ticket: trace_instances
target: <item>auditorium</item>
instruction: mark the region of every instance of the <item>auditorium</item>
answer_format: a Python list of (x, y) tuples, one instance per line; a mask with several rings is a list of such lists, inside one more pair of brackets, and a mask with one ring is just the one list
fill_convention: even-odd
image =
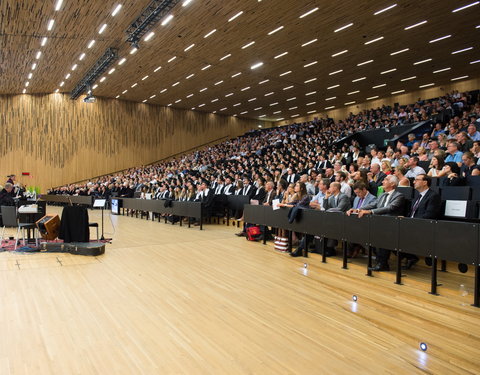
[(383, 0), (375, 1), (275, 0), (1, 0), (0, 5), (0, 252), (1, 304), (0, 375), (83, 374), (419, 374), (480, 374), (480, 0)]

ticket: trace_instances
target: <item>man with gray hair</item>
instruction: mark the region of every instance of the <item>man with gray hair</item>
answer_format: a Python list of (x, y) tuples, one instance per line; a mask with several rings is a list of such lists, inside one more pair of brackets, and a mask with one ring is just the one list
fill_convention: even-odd
[(13, 190), (13, 184), (7, 182), (4, 187), (0, 192), (0, 206), (13, 206), (16, 204), (15, 203), (11, 194)]
[[(394, 190), (397, 188), (399, 181), (397, 177), (393, 175), (389, 175), (383, 180), (383, 184), (384, 193), (379, 197), (377, 201), (365, 206), (357, 212), (359, 218), (369, 214), (390, 216), (400, 216), (405, 214), (405, 206), (406, 202), (403, 194)], [(377, 271), (389, 271), (389, 266), (388, 262), (390, 255), (390, 250), (378, 248), (377, 251), (376, 263), (372, 270)]]

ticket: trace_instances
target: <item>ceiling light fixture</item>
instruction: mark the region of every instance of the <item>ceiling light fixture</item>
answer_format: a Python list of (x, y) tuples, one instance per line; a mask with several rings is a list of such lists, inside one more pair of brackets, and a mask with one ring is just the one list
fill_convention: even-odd
[(445, 68), (433, 71), (434, 74), (450, 70), (452, 69), (449, 67), (447, 68)]
[(284, 27), (285, 26), (281, 26), (269, 32), (268, 35), (272, 35), (277, 32), (283, 29)]
[(386, 83), (382, 84), (381, 84), (371, 87), (374, 89), (384, 87), (386, 86)]
[(122, 4), (118, 4), (114, 9), (111, 15), (112, 15), (112, 17), (116, 16), (121, 9), (122, 8)]
[(155, 69), (154, 68), (154, 72), (156, 72), (162, 68), (163, 67), (159, 66)]
[(99, 28), (98, 34), (102, 34), (105, 30), (107, 26), (107, 24), (103, 24), (100, 29)]
[(147, 42), (152, 39), (155, 34), (153, 31), (149, 33), (145, 36), (144, 41)]
[(467, 75), (463, 76), (457, 77), (456, 78), (452, 78), (451, 81), (454, 81), (464, 79), (470, 77)]
[(355, 101), (351, 101), (351, 102), (344, 103), (344, 105), (349, 105), (357, 103)]
[(294, 85), (290, 85), (292, 86), (288, 86), (284, 88), (282, 89), (284, 90), (288, 90), (294, 87)]
[(217, 29), (214, 29), (212, 30), (205, 35), (204, 38), (207, 38), (217, 31)]
[(274, 94), (274, 92), (270, 92), (264, 95), (265, 96), (269, 96)]
[(131, 85), (131, 88), (133, 88), (137, 86), (139, 84), (137, 83), (133, 83), (135, 84)]
[(142, 80), (143, 81), (147, 79), (148, 78), (150, 77), (147, 75), (143, 77)]
[(182, 7), (185, 7), (193, 1), (191, 0), (185, 0), (182, 5)]
[(265, 83), (269, 82), (269, 79), (265, 79), (267, 80), (260, 81), (259, 84), (260, 85), (264, 84)]
[(217, 82), (213, 85), (218, 85), (224, 82), (223, 80)]
[(199, 92), (203, 92), (207, 90), (209, 88), (203, 88), (199, 90)]
[(43, 37), (41, 43), (41, 45), (42, 47), (46, 45), (48, 39), (47, 37)]
[(430, 83), (428, 84), (420, 85), (419, 88), (423, 88), (431, 86), (433, 86), (436, 84), (434, 83)]
[(173, 62), (176, 58), (176, 56), (174, 56), (167, 61), (168, 63)]
[(392, 96), (394, 94), (397, 94), (405, 92), (405, 90), (399, 90), (397, 91), (391, 92)]
[(373, 43), (381, 40), (385, 38), (382, 36), (377, 38), (376, 38), (372, 40), (368, 41), (364, 43), (366, 45), (371, 44)]
[(399, 54), (404, 52), (409, 51), (409, 48), (406, 48), (404, 49), (390, 53), (391, 56)]
[(95, 40), (91, 40), (87, 46), (87, 48), (90, 48), (88, 49), (92, 48), (95, 43)]
[(313, 43), (317, 41), (318, 41), (318, 39), (314, 39), (312, 40), (311, 40), (301, 45), (301, 47), (304, 47)]
[(306, 93), (305, 96), (308, 96), (313, 95), (317, 93), (317, 91), (311, 91), (313, 92)]
[(368, 97), (366, 100), (371, 100), (379, 98), (378, 94), (377, 96)]
[(263, 66), (263, 62), (258, 62), (260, 63), (257, 63), (251, 66), (251, 70), (257, 69), (258, 68), (262, 66)]
[(452, 13), (455, 13), (468, 8), (476, 5), (480, 4), (480, 1), (476, 1), (472, 3), (459, 8), (457, 8), (453, 10), (452, 9)]
[(229, 19), (228, 18), (228, 22), (230, 22), (234, 20), (245, 12), (241, 11), (240, 11)]
[(284, 56), (288, 54), (288, 52), (284, 52), (274, 57), (274, 59), (276, 59)]
[(325, 99), (327, 101), (333, 100), (337, 98), (335, 95), (334, 97), (330, 97)]
[(186, 78), (187, 80), (193, 77), (195, 74), (191, 73), (193, 74), (188, 75)]
[(104, 82), (106, 79), (106, 77), (102, 77), (100, 80), (100, 83)]
[(335, 108), (335, 106), (328, 106), (330, 107), (325, 107), (325, 110), (327, 110)]
[(336, 57), (343, 54), (348, 52), (348, 50), (345, 50), (341, 51), (331, 55), (332, 57)]
[(427, 20), (423, 20), (425, 21), (422, 21), (418, 23), (405, 27), (404, 30), (409, 30), (413, 28), (417, 27), (426, 23), (427, 23)]
[(231, 57), (231, 54), (228, 54), (223, 57), (219, 59), (221, 60), (219, 61), (223, 61), (223, 60), (228, 58)]
[(253, 45), (254, 43), (255, 45), (255, 41), (251, 41), (253, 42), (250, 42), (247, 44), (241, 47), (241, 49), (245, 49)]
[(451, 37), (451, 35), (445, 35), (447, 36), (443, 36), (429, 41), (429, 43), (433, 43), (446, 39)]
[(208, 69), (212, 66), (211, 65), (207, 65), (202, 68), (200, 69), (203, 71)]
[(121, 93), (124, 94), (128, 92), (128, 90), (125, 90)]
[(251, 88), (249, 85), (248, 87), (242, 88), (241, 91), (245, 91), (250, 89)]
[(300, 19), (305, 17), (315, 12), (320, 8), (317, 7), (313, 9), (309, 11), (308, 11), (300, 16), (299, 17)]
[(126, 62), (126, 58), (122, 58), (118, 63), (118, 65), (121, 65), (125, 63)]
[(417, 65), (427, 62), (432, 61), (432, 59), (430, 58), (428, 59), (427, 59), (415, 62), (414, 64), (413, 62), (413, 65)]
[(231, 78), (234, 78), (242, 74), (243, 73), (239, 72), (231, 76)]
[(375, 60), (368, 60), (361, 63), (358, 63), (357, 66), (362, 66), (370, 63), (374, 61)]
[(114, 68), (110, 69), (111, 70), (107, 73), (110, 75), (115, 71), (115, 68)]
[(55, 21), (52, 19), (50, 20), (49, 21), (47, 26), (47, 30), (49, 31), (52, 30)]
[(347, 28), (352, 26), (353, 24), (354, 23), (350, 23), (348, 24), (343, 26), (333, 31), (335, 32), (335, 33), (343, 30)]
[(361, 81), (366, 79), (366, 77), (363, 77), (359, 78), (352, 80), (352, 82), (356, 82)]
[(314, 61), (312, 62), (305, 65), (304, 64), (304, 68), (311, 66), (312, 66), (318, 63), (318, 61)]
[(358, 90), (354, 91), (347, 93), (347, 95), (351, 95), (356, 94), (360, 92), (361, 91)]
[(418, 78), (416, 76), (412, 76), (410, 77), (404, 78), (400, 80), (402, 82)]
[(292, 71), (289, 71), (279, 74), (280, 77), (287, 75), (291, 73), (292, 73)]
[(333, 75), (343, 72), (343, 70), (342, 69), (329, 73), (329, 75)]
[(397, 6), (397, 4), (392, 4), (394, 5), (389, 6), (378, 11), (373, 14), (376, 15), (377, 15), (389, 10)]
[(235, 94), (233, 93), (228, 93), (230, 94), (226, 94), (225, 97), (229, 97)]
[(185, 48), (184, 51), (185, 52), (186, 52), (195, 46), (195, 44), (191, 44), (191, 45)]
[(170, 14), (171, 15), (166, 16), (164, 20), (161, 23), (162, 26), (164, 26), (170, 22), (173, 18), (174, 16)]
[(312, 78), (303, 82), (305, 83), (305, 84), (313, 82), (317, 80), (317, 78)]
[(381, 75), (386, 74), (393, 72), (397, 70), (396, 68), (393, 68), (385, 71), (383, 71), (380, 73)]
[(450, 54), (453, 54), (451, 55), (460, 53), (471, 50), (474, 48), (472, 47), (467, 47), (469, 48), (465, 48), (460, 50), (454, 51)]
[(336, 85), (332, 85), (334, 86), (327, 87), (327, 91), (328, 90), (339, 87), (341, 85), (338, 84)]
[(63, 1), (64, 0), (57, 0), (55, 7), (55, 11), (59, 11), (61, 8)]

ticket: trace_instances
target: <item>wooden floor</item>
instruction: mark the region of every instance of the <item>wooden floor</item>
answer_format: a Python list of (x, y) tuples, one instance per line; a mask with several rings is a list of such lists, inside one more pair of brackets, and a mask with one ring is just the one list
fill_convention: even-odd
[[(204, 231), (126, 217), (112, 217), (115, 234), (108, 214), (105, 231), (113, 240), (105, 255), (95, 258), (53, 253), (37, 254), (0, 253), (0, 374), (263, 374), (480, 374), (480, 310), (470, 306), (472, 295), (461, 297), (458, 289), (461, 282), (471, 291), (473, 281), (471, 275), (440, 274), (440, 296), (428, 295), (428, 270), (420, 268), (404, 279), (405, 285), (393, 285), (393, 273), (385, 273), (373, 278), (367, 278), (361, 261), (351, 263), (348, 270), (342, 270), (340, 259), (331, 259), (323, 265), (318, 255), (308, 258), (307, 273), (304, 268), (304, 260), (275, 252), (271, 244), (252, 243), (233, 235), (238, 229), (221, 225), (207, 225)], [(428, 352), (422, 352), (417, 348), (422, 340), (428, 344)], [(91, 221), (99, 218), (99, 212), (90, 212)], [(353, 294), (358, 295), (358, 303), (351, 302)]]

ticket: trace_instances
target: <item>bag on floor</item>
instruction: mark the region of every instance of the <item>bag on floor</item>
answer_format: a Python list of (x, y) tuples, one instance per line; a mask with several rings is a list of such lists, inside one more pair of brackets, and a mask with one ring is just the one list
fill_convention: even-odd
[(276, 236), (274, 238), (274, 246), (275, 250), (281, 251), (284, 252), (288, 250), (288, 238), (284, 237)]
[(252, 241), (258, 241), (262, 235), (261, 231), (259, 226), (251, 226), (247, 228), (246, 227), (247, 240)]

